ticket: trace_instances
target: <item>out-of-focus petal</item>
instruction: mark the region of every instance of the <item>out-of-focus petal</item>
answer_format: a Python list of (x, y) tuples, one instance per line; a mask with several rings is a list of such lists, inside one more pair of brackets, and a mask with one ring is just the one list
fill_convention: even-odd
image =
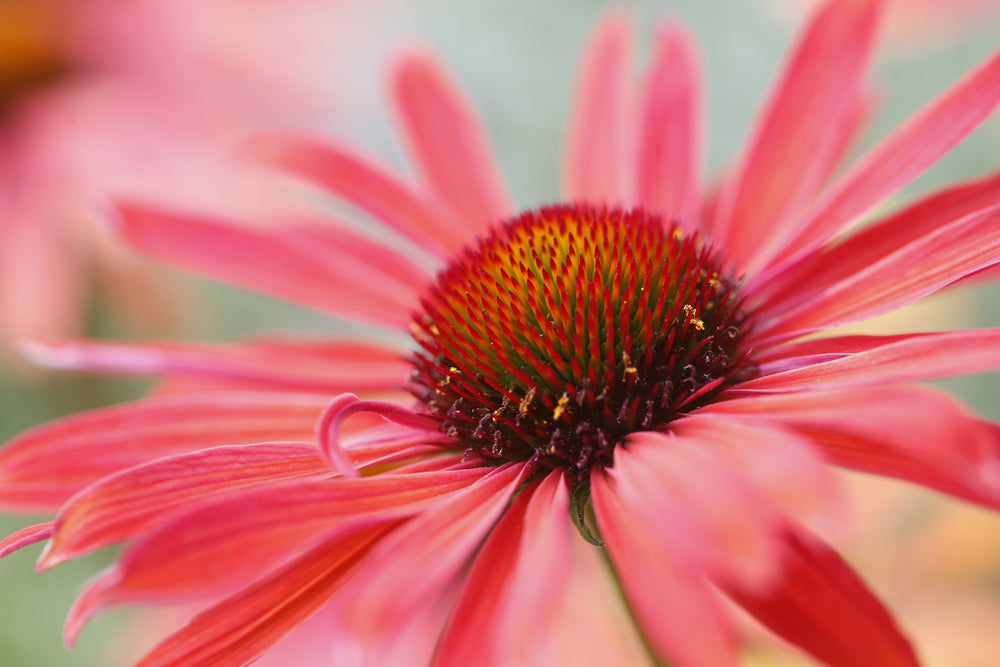
[(860, 100), (864, 99), (864, 87), (881, 3), (871, 0), (841, 0), (826, 3), (802, 35), (760, 118), (737, 175), (723, 193), (713, 231), (736, 262), (744, 266), (753, 263), (756, 256), (774, 242), (821, 188), (843, 150), (844, 138), (855, 125)]
[(291, 226), (271, 232), (254, 230), (225, 222), (120, 203), (118, 207), (118, 227), (122, 236), (135, 246), (153, 255), (207, 275), (331, 313), (404, 329), (409, 321), (409, 312), (417, 302), (417, 290), (430, 278), (425, 272), (394, 251), (342, 230), (333, 231), (316, 225), (311, 227)]
[(50, 521), (28, 526), (13, 533), (0, 541), (0, 560), (8, 555), (25, 547), (50, 538), (53, 531), (54, 522)]
[(411, 367), (398, 350), (375, 343), (326, 342), (270, 338), (236, 344), (154, 343), (133, 344), (91, 341), (25, 342), (21, 347), (33, 361), (55, 368), (118, 374), (217, 378), (235, 386), (332, 393), (348, 391), (391, 390), (401, 389)]
[(77, 491), (109, 474), (165, 456), (210, 447), (251, 442), (312, 440), (315, 422), (328, 402), (328, 398), (288, 393), (217, 392), (210, 394), (181, 395), (143, 400), (93, 411), (51, 422), (18, 436), (0, 451), (0, 505), (11, 511), (54, 511)]
[(914, 651), (888, 612), (844, 561), (819, 540), (800, 530), (788, 529), (781, 557), (782, 577), (770, 588), (748, 589), (738, 584), (722, 585), (723, 591), (775, 633), (831, 667), (920, 667)]
[(626, 182), (626, 107), (632, 38), (629, 20), (622, 12), (612, 11), (604, 17), (590, 41), (583, 58), (570, 127), (565, 168), (565, 194), (569, 199), (612, 204), (619, 203), (630, 191), (631, 184)]
[(430, 190), (440, 201), (449, 205), (458, 219), (465, 225), (465, 230), (455, 230), (456, 235), (466, 240), (483, 231), (490, 225), (509, 216), (512, 212), (497, 164), (480, 123), (472, 108), (438, 62), (426, 53), (411, 52), (399, 60), (393, 82), (393, 93), (396, 109), (410, 149)]
[(462, 592), (440, 639), (433, 664), (444, 666), (463, 666), (472, 664), (486, 656), (496, 664), (543, 664), (550, 661), (554, 616), (561, 602), (569, 574), (570, 558), (570, 532), (568, 491), (564, 474), (553, 472), (538, 484), (523, 490), (504, 514), (477, 555)]
[(702, 156), (702, 118), (699, 61), (694, 41), (681, 27), (668, 27), (659, 32), (654, 59), (645, 83), (638, 149), (639, 168), (637, 181), (638, 201), (648, 210), (662, 214), (666, 222), (676, 221), (689, 229), (698, 225), (700, 210), (700, 176)]

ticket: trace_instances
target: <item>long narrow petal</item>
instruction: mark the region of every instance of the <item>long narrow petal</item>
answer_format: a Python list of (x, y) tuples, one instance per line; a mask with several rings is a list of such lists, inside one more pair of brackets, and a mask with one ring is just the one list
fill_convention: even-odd
[(280, 393), (218, 392), (153, 398), (88, 412), (54, 421), (20, 435), (0, 451), (0, 506), (12, 511), (55, 511), (71, 496), (89, 484), (112, 473), (165, 456), (209, 447), (254, 442), (311, 440), (315, 423), (329, 399), (325, 397)]
[(737, 663), (735, 643), (719, 602), (702, 574), (676, 552), (659, 548), (648, 538), (647, 527), (636, 522), (631, 507), (624, 505), (613, 488), (599, 471), (591, 476), (592, 499), (598, 525), (616, 574), (645, 638), (660, 659), (678, 667), (735, 667)]
[[(856, 164), (804, 214), (788, 238), (772, 247), (769, 257), (782, 256), (790, 260), (822, 243), (896, 192), (937, 160), (981, 123), (1000, 102), (1000, 54), (999, 52), (916, 115), (878, 145)], [(767, 265), (766, 259), (761, 257), (761, 266)]]
[(777, 634), (831, 667), (918, 667), (918, 661), (910, 644), (886, 609), (844, 561), (819, 540), (802, 531), (788, 530), (781, 561), (783, 576), (775, 587), (753, 590), (734, 585), (722, 586), (727, 594), (751, 614)]
[(966, 183), (931, 195), (882, 220), (873, 223), (834, 246), (827, 247), (807, 256), (767, 282), (757, 294), (766, 294), (766, 312), (780, 312), (809, 299), (812, 295), (849, 278), (869, 266), (939, 228), (977, 212), (1000, 205), (1000, 172), (975, 182)]
[(0, 541), (0, 559), (1, 559), (12, 553), (32, 544), (48, 539), (52, 536), (54, 522), (48, 521), (28, 526), (13, 533)]
[(229, 591), (259, 576), (320, 537), (362, 521), (401, 520), (434, 505), (450, 493), (465, 488), (483, 476), (481, 471), (467, 470), (376, 476), (361, 479), (305, 480), (280, 484), (271, 488), (251, 489), (219, 499), (163, 522), (124, 550), (116, 567), (86, 590), (70, 612), (66, 634), (70, 643), (90, 618), (110, 605), (141, 602), (178, 602)]
[(1000, 507), (1000, 427), (974, 417), (947, 395), (925, 387), (901, 385), (783, 394), (762, 395), (719, 402), (700, 411), (710, 419), (724, 417), (750, 419), (754, 423), (778, 424), (801, 433), (819, 447), (830, 462), (844, 467), (906, 480), (994, 508)]
[[(1000, 262), (1000, 243), (993, 242), (1000, 233), (1000, 206), (995, 206), (940, 227), (878, 259), (873, 263), (814, 294), (797, 308), (775, 310), (776, 316), (760, 328), (758, 335), (765, 338), (798, 335), (864, 320), (887, 313), (927, 296), (956, 281)], [(765, 308), (761, 317), (766, 317), (769, 311)]]
[(630, 54), (632, 46), (631, 30), (627, 17), (621, 12), (611, 12), (600, 23), (585, 52), (573, 108), (575, 112), (571, 121), (565, 169), (565, 192), (569, 199), (597, 202), (618, 203), (628, 192), (629, 184), (623, 182), (626, 156), (625, 120)]
[(121, 235), (137, 247), (159, 258), (228, 282), (335, 314), (400, 328), (408, 324), (410, 311), (417, 303), (416, 292), (430, 277), (398, 253), (340, 229), (335, 232), (320, 228), (286, 227), (277, 231), (261, 231), (213, 220), (146, 208), (138, 205), (119, 204), (118, 225)]
[(450, 619), (441, 636), (433, 665), (464, 667), (488, 657), (498, 664), (541, 664), (547, 662), (552, 625), (567, 584), (570, 542), (569, 502), (566, 481), (561, 473), (550, 473), (541, 483), (523, 490), (495, 527), (478, 554)]
[(411, 367), (398, 350), (372, 343), (320, 342), (285, 339), (265, 339), (236, 344), (160, 343), (131, 344), (94, 341), (65, 341), (54, 343), (31, 341), (22, 344), (22, 349), (33, 361), (54, 368), (93, 372), (139, 375), (217, 378), (235, 387), (261, 388), (338, 393), (346, 391), (393, 390), (402, 388)]
[(138, 663), (135, 667), (241, 667), (249, 663), (325, 606), (342, 587), (364, 555), (392, 529), (392, 523), (372, 522), (344, 534), (338, 534), (305, 552), (286, 565), (195, 617), (186, 627), (157, 646)]
[(842, 0), (837, 2), (827, 2), (805, 31), (770, 97), (737, 175), (722, 196), (714, 231), (737, 262), (743, 265), (780, 235), (822, 186), (843, 149), (844, 137), (856, 121), (859, 102), (864, 96), (864, 87), (881, 3), (868, 0)]
[(310, 181), (367, 212), (437, 256), (442, 257), (460, 248), (477, 228), (465, 231), (462, 219), (454, 216), (447, 208), (435, 204), (382, 165), (374, 164), (341, 146), (310, 137), (287, 134), (265, 136), (252, 147), (253, 151), (297, 175)]
[(441, 500), (434, 508), (411, 520), (378, 546), (366, 560), (358, 580), (340, 599), (338, 606), (362, 640), (388, 640), (435, 600), (465, 567), (505, 509), (521, 478), (523, 467), (515, 465), (494, 469), (476, 483)]
[(330, 475), (330, 469), (320, 457), (316, 445), (309, 443), (263, 443), (211, 448), (164, 458), (111, 475), (88, 487), (67, 502), (57, 516), (54, 534), (39, 562), (38, 569), (46, 569), (94, 550), (128, 539), (177, 512), (218, 495), (294, 477)]
[(463, 241), (484, 230), (490, 225), (510, 215), (511, 211), (504, 185), (480, 122), (472, 108), (438, 62), (426, 53), (413, 52), (403, 57), (398, 64), (393, 83), (393, 92), (396, 109), (410, 148), (427, 184), (439, 200), (449, 205), (465, 226)]
[(986, 372), (1000, 368), (1000, 329), (984, 329), (941, 332), (909, 337), (848, 356), (756, 378), (741, 384), (733, 393), (814, 390), (889, 384)]
[(639, 142), (638, 200), (648, 210), (661, 213), (666, 221), (677, 221), (691, 229), (699, 220), (702, 137), (699, 61), (694, 40), (680, 27), (670, 27), (659, 32), (653, 62), (646, 79)]

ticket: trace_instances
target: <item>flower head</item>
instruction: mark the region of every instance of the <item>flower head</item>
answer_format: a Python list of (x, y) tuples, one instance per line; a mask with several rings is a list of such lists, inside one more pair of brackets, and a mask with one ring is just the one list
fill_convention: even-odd
[[(844, 233), (972, 130), (1000, 101), (1000, 54), (993, 57), (830, 182), (866, 106), (865, 81), (879, 2), (832, 0), (816, 15), (789, 60), (742, 159), (715, 193), (701, 193), (697, 56), (691, 40), (676, 26), (660, 31), (635, 120), (618, 91), (628, 77), (629, 21), (614, 13), (600, 25), (584, 60), (561, 204), (514, 213), (472, 109), (433, 59), (417, 52), (402, 59), (393, 79), (395, 106), (422, 180), (419, 187), (338, 145), (296, 136), (271, 137), (259, 152), (384, 223), (419, 250), (407, 251), (324, 220), (295, 221), (271, 232), (130, 203), (118, 206), (121, 236), (154, 255), (304, 305), (410, 333), (409, 344), (269, 339), (228, 346), (67, 343), (32, 346), (33, 355), (52, 366), (185, 376), (186, 389), (56, 422), (20, 436), (0, 454), (0, 503), (11, 509), (56, 510), (56, 521), (26, 528), (0, 544), (0, 553), (49, 538), (39, 566), (48, 567), (109, 544), (127, 544), (114, 566), (81, 596), (66, 626), (70, 642), (91, 615), (115, 603), (206, 600), (204, 611), (146, 655), (140, 665), (247, 665), (317, 614), (329, 614), (330, 644), (356, 641), (375, 663), (517, 664), (596, 657), (616, 614), (590, 614), (573, 600), (598, 554), (606, 557), (640, 639), (621, 628), (621, 646), (643, 646), (654, 659), (686, 667), (736, 664), (737, 641), (722, 594), (818, 661), (837, 666), (916, 665), (915, 653), (884, 607), (818, 535), (838, 525), (842, 503), (828, 464), (904, 479), (993, 508), (1000, 507), (1000, 427), (973, 417), (947, 395), (910, 382), (1000, 367), (1000, 331), (987, 330), (872, 336), (813, 334), (887, 313), (1000, 263), (1000, 196), (996, 176), (938, 193), (850, 234)], [(600, 610), (615, 608), (614, 596), (600, 593)]]

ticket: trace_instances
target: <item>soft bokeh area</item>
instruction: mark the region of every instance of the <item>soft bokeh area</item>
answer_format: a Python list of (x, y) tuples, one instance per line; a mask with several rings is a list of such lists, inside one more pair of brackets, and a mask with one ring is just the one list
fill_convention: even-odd
[[(114, 240), (107, 203), (115, 194), (206, 207), (267, 224), (268, 214), (309, 202), (310, 193), (243, 161), (240, 146), (253, 131), (281, 127), (329, 133), (402, 168), (402, 149), (391, 137), (382, 73), (399, 49), (419, 43), (444, 56), (481, 109), (515, 200), (529, 206), (550, 203), (557, 196), (568, 112), (579, 50), (598, 17), (611, 6), (626, 7), (642, 27), (664, 20), (683, 20), (700, 39), (706, 79), (708, 173), (710, 178), (738, 152), (807, 2), (760, 0), (670, 0), (609, 3), (592, 0), (511, 0), (499, 2), (448, 0), (204, 0), (121, 3), (94, 0), (0, 2), (0, 318), (0, 441), (54, 417), (140, 395), (151, 387), (145, 380), (77, 376), (33, 368), (17, 355), (18, 339), (86, 334), (98, 337), (219, 340), (273, 331), (329, 331), (330, 319), (195, 278), (140, 256)], [(1000, 516), (911, 486), (856, 474), (847, 478), (855, 496), (857, 521), (842, 550), (899, 617), (928, 665), (942, 667), (991, 667), (1000, 648)], [(0, 665), (84, 667), (113, 665), (137, 626), (115, 612), (88, 626), (72, 654), (61, 645), (62, 620), (85, 581), (111, 559), (107, 552), (35, 576), (32, 565), (41, 548), (35, 545), (0, 562)], [(889, 38), (879, 49), (875, 85), (877, 110), (858, 154), (1000, 45), (1000, 11), (981, 0), (927, 28), (927, 16), (907, 16), (900, 6), (890, 14)], [(946, 294), (865, 329), (887, 331), (1000, 326), (1000, 288), (985, 285), (956, 296)], [(954, 182), (1000, 170), (1000, 117), (994, 116), (906, 190), (901, 201)], [(1000, 420), (1000, 377), (986, 375), (944, 383), (983, 416)], [(750, 627), (747, 664), (757, 667), (808, 664)], [(3, 517), (3, 535), (40, 519)], [(639, 30), (642, 62), (653, 31)]]

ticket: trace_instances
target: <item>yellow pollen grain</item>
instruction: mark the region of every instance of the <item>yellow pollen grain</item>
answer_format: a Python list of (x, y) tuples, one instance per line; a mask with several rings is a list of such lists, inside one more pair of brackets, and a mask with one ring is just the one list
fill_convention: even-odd
[(558, 401), (557, 405), (553, 413), (553, 419), (559, 419), (563, 413), (564, 414), (566, 410), (570, 400), (567, 395), (563, 395)]
[(702, 320), (697, 318), (692, 318), (691, 322), (696, 329), (700, 331), (704, 330), (704, 324)]
[(679, 228), (675, 228), (672, 235), (674, 239), (678, 241), (682, 241), (684, 237), (683, 231)]
[(536, 394), (536, 388), (532, 387), (527, 393), (522, 400), (519, 405), (519, 413), (522, 417), (526, 415), (530, 406), (530, 405)]

